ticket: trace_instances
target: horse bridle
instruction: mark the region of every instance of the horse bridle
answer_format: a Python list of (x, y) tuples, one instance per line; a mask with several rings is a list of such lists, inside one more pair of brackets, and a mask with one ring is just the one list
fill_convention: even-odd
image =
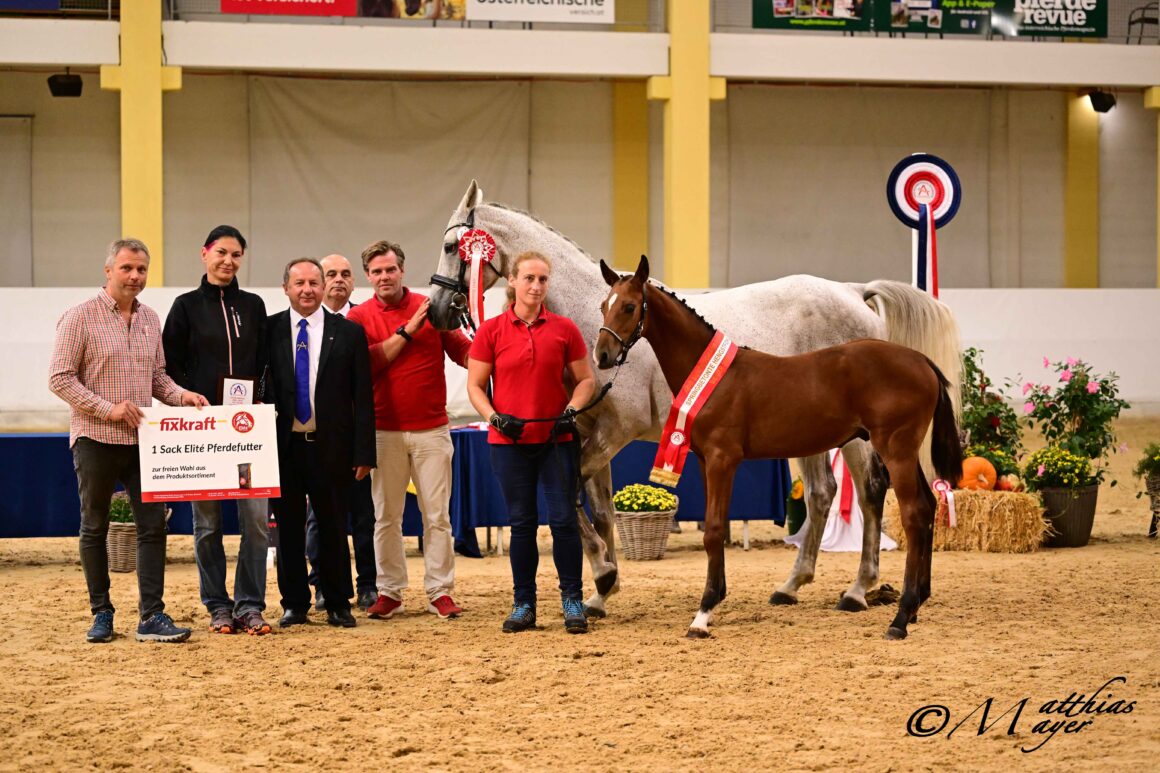
[(642, 298), (640, 319), (627, 340), (620, 338), (622, 337), (609, 327), (602, 325), (598, 332), (607, 332), (620, 344), (621, 350), (613, 364), (618, 368), (626, 361), (629, 351), (642, 337), (647, 313), (647, 289), (648, 281), (646, 280), (642, 286)]
[[(453, 293), (450, 304), (450, 309), (454, 315), (459, 316), (459, 327), (467, 327), (474, 331), (475, 324), (467, 308), (467, 300), (470, 288), (466, 280), (466, 274), (468, 267), (468, 261), (460, 260), (457, 278), (451, 278), (435, 273), (429, 279), (430, 284), (449, 290)], [(469, 210), (465, 221), (452, 224), (444, 231), (444, 237), (454, 229), (463, 228), (470, 232), (475, 226), (475, 207)], [(453, 245), (444, 245), (444, 255), (452, 255), (457, 251), (459, 243), (458, 239)], [(498, 270), (488, 262), (489, 267), (498, 274)]]

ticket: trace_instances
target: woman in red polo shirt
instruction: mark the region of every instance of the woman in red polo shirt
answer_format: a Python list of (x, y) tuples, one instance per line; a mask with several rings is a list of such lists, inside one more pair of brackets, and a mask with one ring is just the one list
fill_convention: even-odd
[[(488, 418), (492, 467), (499, 480), (509, 512), (511, 561), (514, 589), (513, 611), (503, 624), (504, 632), (519, 632), (536, 626), (537, 527), (537, 483), (543, 486), (562, 601), (565, 629), (572, 634), (588, 631), (582, 603), (582, 546), (574, 507), (579, 465), (576, 444), (571, 443), (574, 426), (571, 414), (591, 400), (595, 381), (583, 339), (573, 321), (547, 311), (543, 303), (548, 291), (551, 267), (544, 254), (528, 252), (518, 255), (508, 279), (514, 298), (504, 313), (482, 324), (469, 351), (468, 396), (479, 414)], [(524, 423), (524, 419), (563, 416), (555, 426), (550, 422)], [(563, 379), (566, 370), (577, 384), (569, 398)], [(493, 379), (493, 396), (489, 399), (486, 389), (489, 379)]]

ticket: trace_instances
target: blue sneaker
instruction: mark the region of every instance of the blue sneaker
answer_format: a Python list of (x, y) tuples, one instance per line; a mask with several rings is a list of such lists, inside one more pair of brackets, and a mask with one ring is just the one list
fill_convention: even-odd
[(159, 612), (139, 623), (136, 635), (136, 641), (177, 642), (183, 642), (191, 636), (191, 629), (175, 626), (171, 618), (163, 612)]
[(588, 629), (587, 619), (584, 613), (584, 607), (582, 601), (577, 598), (563, 598), (562, 603), (564, 618), (564, 625), (568, 633), (578, 634), (579, 633), (586, 633)]
[(504, 622), (502, 628), (505, 633), (521, 632), (535, 627), (536, 623), (535, 609), (533, 605), (525, 603), (516, 603), (510, 615)]
[(93, 623), (86, 636), (87, 641), (91, 643), (103, 643), (110, 642), (114, 636), (113, 624), (114, 618), (114, 612), (111, 610), (104, 610), (97, 613), (94, 617)]

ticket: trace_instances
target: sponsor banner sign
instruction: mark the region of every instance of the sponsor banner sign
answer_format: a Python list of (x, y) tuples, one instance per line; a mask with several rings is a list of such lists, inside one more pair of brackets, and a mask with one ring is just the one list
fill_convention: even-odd
[(870, 31), (873, 6), (873, 0), (753, 0), (754, 27), (761, 28), (815, 30), (859, 31)]
[(142, 498), (146, 502), (185, 501), (280, 497), (280, 483), (274, 406), (270, 404), (235, 406), (211, 406), (203, 408), (157, 406), (142, 409), (145, 418), (138, 429)]
[(753, 0), (753, 23), (755, 28), (834, 30), (937, 34), (1061, 37), (1106, 38), (1108, 0)]
[(611, 24), (615, 22), (615, 0), (467, 0), (466, 18), (471, 21), (553, 22), (558, 23), (588, 23)]
[(358, 16), (358, 0), (221, 0), (220, 11), (224, 13), (282, 15), (313, 16)]
[(60, 0), (0, 0), (0, 11), (60, 11)]
[(996, 0), (995, 7), (992, 17), (992, 26), (996, 32), (1005, 36), (1038, 36), (1107, 38), (1107, 22), (1108, 0)]
[(875, 29), (880, 31), (977, 35), (986, 34), (990, 28), (992, 15), (998, 0), (875, 0)]

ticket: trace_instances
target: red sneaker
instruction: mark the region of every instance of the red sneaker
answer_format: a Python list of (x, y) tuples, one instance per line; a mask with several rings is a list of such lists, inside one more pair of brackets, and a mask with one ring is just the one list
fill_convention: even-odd
[(456, 618), (463, 613), (463, 609), (456, 604), (450, 595), (444, 594), (431, 601), (427, 608), (428, 612), (435, 614), (444, 619), (451, 618)]
[(403, 604), (401, 600), (396, 600), (382, 594), (380, 594), (372, 605), (367, 610), (367, 616), (374, 619), (387, 619), (398, 613), (403, 612)]

